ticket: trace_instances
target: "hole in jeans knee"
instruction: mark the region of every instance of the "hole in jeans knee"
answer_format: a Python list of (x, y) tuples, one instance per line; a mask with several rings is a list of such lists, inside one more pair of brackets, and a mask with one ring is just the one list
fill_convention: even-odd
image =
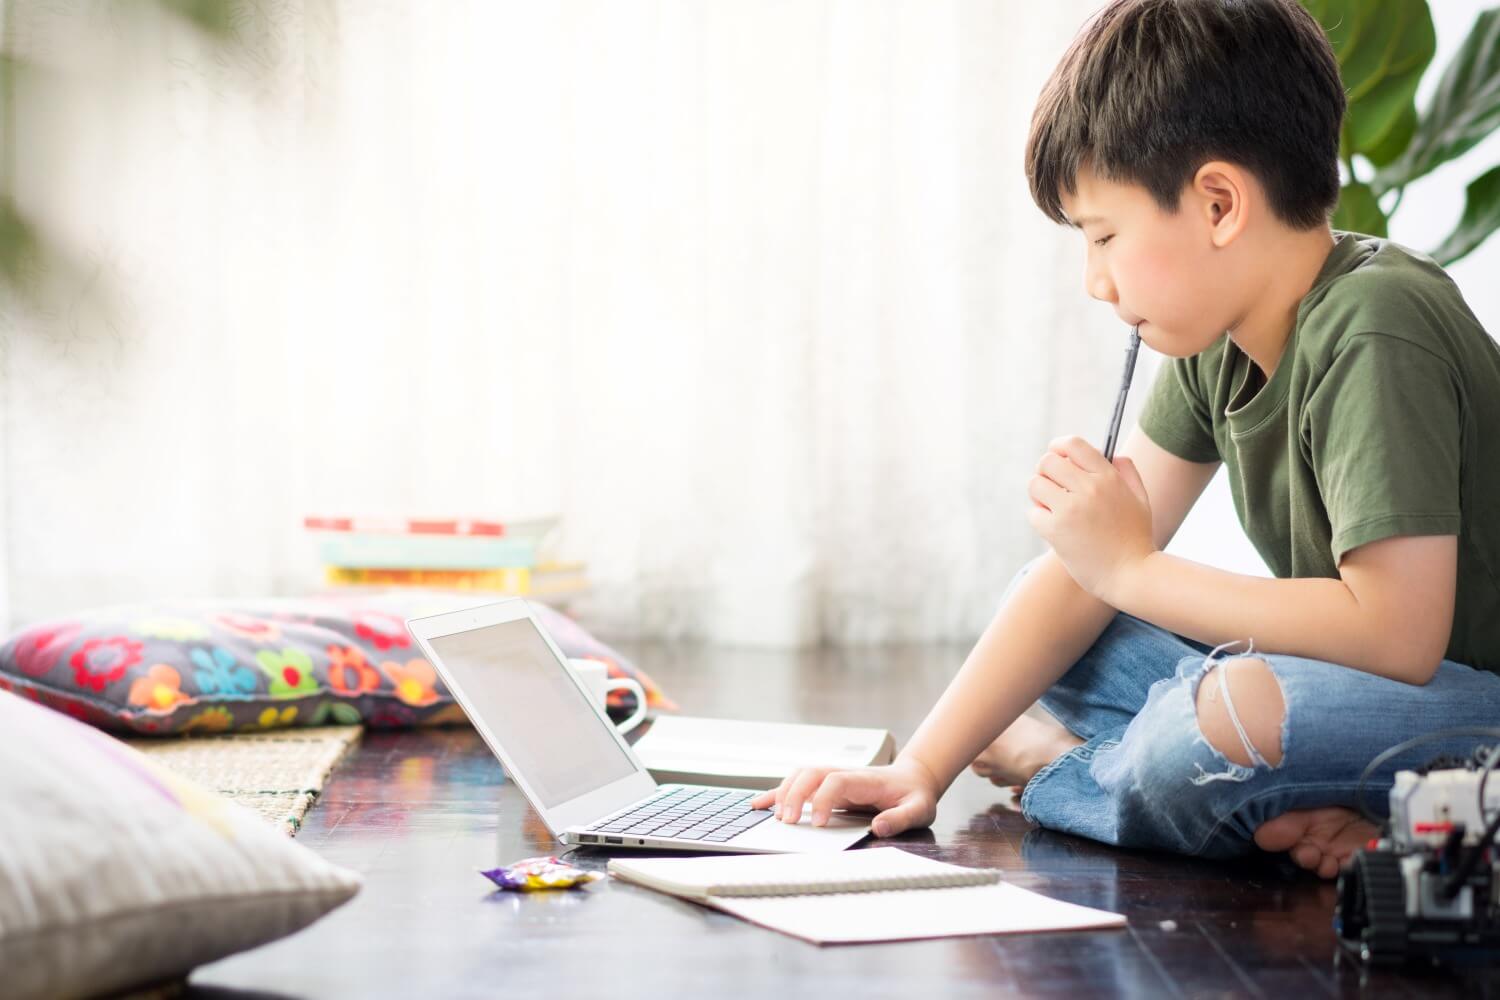
[(1278, 766), (1283, 759), (1282, 728), (1285, 712), (1283, 693), (1272, 669), (1264, 660), (1253, 657), (1242, 657), (1218, 663), (1204, 674), (1197, 688), (1196, 707), (1199, 728), (1207, 742), (1232, 762), (1247, 767), (1262, 761), (1271, 766)]

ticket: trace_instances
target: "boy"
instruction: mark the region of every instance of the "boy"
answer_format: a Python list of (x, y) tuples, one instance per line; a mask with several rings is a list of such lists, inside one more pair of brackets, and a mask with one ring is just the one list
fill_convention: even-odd
[[(1294, 0), (1114, 0), (1084, 28), (1054, 72), (1036, 106), (1025, 158), (1034, 198), (1048, 216), (1078, 228), (1087, 242), (1086, 289), (1168, 357), (1136, 427), (1113, 464), (1079, 437), (1055, 440), (1029, 482), (1030, 522), (1051, 549), (1023, 572), (960, 671), (893, 765), (855, 771), (803, 768), (754, 803), (796, 823), (808, 801), (815, 825), (836, 808), (872, 808), (880, 837), (932, 822), (938, 798), (967, 764), (996, 783), (1024, 785), (1020, 808), (1034, 822), (1108, 843), (1217, 857), (1278, 850), (1326, 878), (1377, 830), (1356, 811), (1355, 786), (1366, 763), (1406, 738), (1453, 727), (1500, 724), (1500, 354), (1439, 266), (1392, 243), (1328, 228), (1338, 191), (1338, 136), (1346, 99), (1323, 31)], [(1240, 577), (1161, 552), (1222, 461), (1241, 521), (1276, 578)], [(1415, 748), (1375, 776), (1366, 797), (1381, 812), (1393, 771), (1482, 743), (1470, 733)], [(1021, 715), (1037, 700), (1054, 722)]]

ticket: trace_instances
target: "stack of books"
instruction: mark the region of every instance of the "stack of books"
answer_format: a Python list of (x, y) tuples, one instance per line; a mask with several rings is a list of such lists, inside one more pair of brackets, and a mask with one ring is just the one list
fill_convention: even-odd
[(408, 519), (312, 516), (304, 518), (304, 526), (319, 538), (319, 552), (328, 584), (370, 587), (411, 586), (441, 589), (484, 591), (513, 596), (554, 598), (574, 595), (589, 588), (583, 562), (557, 562), (549, 556), (560, 518), (544, 517), (510, 521), (459, 519)]

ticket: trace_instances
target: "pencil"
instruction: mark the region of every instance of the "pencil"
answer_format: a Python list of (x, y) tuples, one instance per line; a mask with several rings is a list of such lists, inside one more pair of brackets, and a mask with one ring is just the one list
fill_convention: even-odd
[(1103, 454), (1107, 461), (1113, 459), (1128, 394), (1132, 379), (1140, 344), (1138, 325), (1132, 330), (1121, 384), (1104, 445)]

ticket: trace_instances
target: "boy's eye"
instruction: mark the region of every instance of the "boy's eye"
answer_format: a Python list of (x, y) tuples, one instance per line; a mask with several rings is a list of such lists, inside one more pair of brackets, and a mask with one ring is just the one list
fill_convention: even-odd
[(1093, 243), (1097, 246), (1102, 247), (1111, 239), (1113, 234), (1094, 239)]

